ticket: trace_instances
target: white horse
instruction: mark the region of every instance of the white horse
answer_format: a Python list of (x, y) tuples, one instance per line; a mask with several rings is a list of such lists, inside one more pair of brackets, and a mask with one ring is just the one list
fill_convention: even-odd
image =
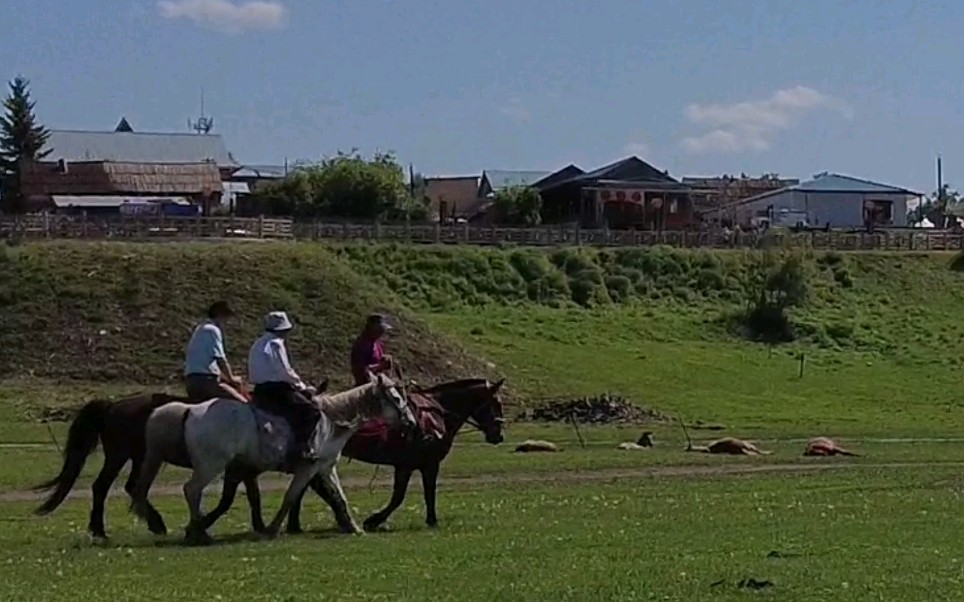
[(347, 441), (368, 420), (380, 417), (392, 424), (401, 423), (406, 429), (415, 426), (415, 419), (405, 396), (391, 379), (380, 374), (374, 382), (333, 395), (320, 395), (313, 399), (321, 411), (321, 419), (313, 437), (319, 460), (302, 461), (292, 468), (285, 464), (294, 441), (288, 420), (250, 405), (230, 399), (215, 399), (196, 405), (173, 402), (154, 410), (147, 422), (145, 436), (145, 459), (132, 501), (132, 508), (139, 517), (146, 518), (149, 489), (164, 462), (193, 468), (193, 474), (182, 488), (191, 514), (185, 535), (187, 543), (208, 543), (207, 524), (200, 508), (204, 488), (230, 466), (257, 474), (266, 471), (292, 471), (294, 475), (286, 492), (281, 508), (265, 532), (269, 536), (276, 536), (292, 505), (316, 475), (320, 476), (346, 513), (347, 529), (355, 533), (363, 532), (352, 517), (336, 471), (336, 464)]

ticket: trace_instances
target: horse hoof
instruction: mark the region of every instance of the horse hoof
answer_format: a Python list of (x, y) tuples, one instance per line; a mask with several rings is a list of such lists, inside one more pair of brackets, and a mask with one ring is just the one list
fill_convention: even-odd
[(185, 544), (191, 546), (206, 546), (213, 543), (213, 538), (205, 531), (193, 529), (186, 529), (184, 541)]
[(200, 535), (190, 535), (185, 537), (185, 544), (189, 546), (195, 546), (199, 547), (208, 546), (213, 543), (213, 538), (206, 534), (202, 534)]
[(162, 525), (158, 525), (148, 526), (151, 533), (157, 536), (166, 536), (168, 532), (165, 525), (161, 524)]
[(439, 525), (438, 526), (438, 521), (431, 521), (426, 523), (428, 528), (433, 529), (437, 529)]

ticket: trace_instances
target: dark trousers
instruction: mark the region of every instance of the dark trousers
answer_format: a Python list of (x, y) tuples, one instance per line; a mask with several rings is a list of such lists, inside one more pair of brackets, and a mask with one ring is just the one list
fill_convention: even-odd
[(321, 413), (317, 406), (288, 383), (280, 382), (271, 382), (255, 385), (253, 393), (255, 402), (261, 407), (269, 411), (276, 411), (287, 419), (291, 427), (297, 443), (304, 451), (310, 443), (310, 438), (321, 417)]

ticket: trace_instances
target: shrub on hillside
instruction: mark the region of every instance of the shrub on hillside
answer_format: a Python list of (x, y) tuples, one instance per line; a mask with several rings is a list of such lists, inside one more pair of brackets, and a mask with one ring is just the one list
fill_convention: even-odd
[(808, 276), (803, 258), (797, 254), (791, 254), (782, 258), (768, 253), (753, 268), (751, 275), (751, 284), (754, 288), (754, 296), (744, 315), (744, 324), (754, 338), (773, 343), (793, 341), (796, 337), (788, 312), (793, 308), (805, 305), (809, 295)]

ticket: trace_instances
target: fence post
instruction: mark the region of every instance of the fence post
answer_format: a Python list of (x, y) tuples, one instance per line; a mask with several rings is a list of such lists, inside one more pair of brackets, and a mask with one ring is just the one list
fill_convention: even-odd
[(441, 241), (441, 224), (436, 222), (435, 227), (435, 243), (440, 245)]
[(381, 226), (380, 221), (376, 218), (375, 222), (374, 223), (374, 238), (377, 242), (381, 237)]
[(577, 246), (581, 246), (582, 237), (580, 224), (577, 223), (575, 229), (575, 242)]
[(81, 237), (86, 239), (88, 235), (87, 228), (87, 211), (83, 210), (81, 214)]
[(262, 213), (258, 218), (258, 238), (264, 238), (264, 229), (265, 219)]
[(467, 220), (463, 225), (464, 243), (468, 243), (470, 234), (469, 223)]

